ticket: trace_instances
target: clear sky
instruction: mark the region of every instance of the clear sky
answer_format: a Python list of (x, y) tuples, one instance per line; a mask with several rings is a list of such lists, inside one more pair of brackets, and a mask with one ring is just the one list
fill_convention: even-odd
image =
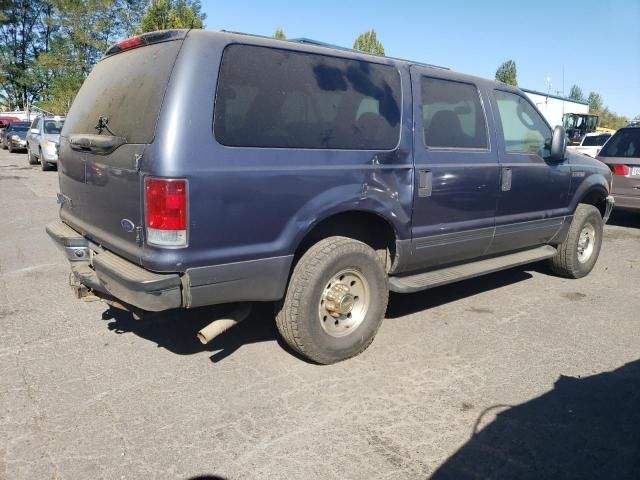
[(435, 1), (423, 0), (325, 0), (321, 1), (253, 0), (202, 0), (203, 10), (207, 13), (206, 28), (213, 30), (223, 29), (272, 36), (277, 27), (283, 28), (288, 38), (306, 37), (351, 48), (355, 37), (361, 32), (374, 28), (383, 44), (387, 55), (445, 66), (457, 71), (492, 78), (498, 66), (507, 59), (516, 60), (519, 86), (547, 92), (547, 77), (551, 78), (552, 92), (562, 91), (564, 70), (564, 90), (567, 95), (572, 84), (579, 84), (586, 96), (591, 91), (599, 92), (610, 109), (629, 118), (640, 114), (640, 0), (560, 0), (512, 1), (482, 0)]

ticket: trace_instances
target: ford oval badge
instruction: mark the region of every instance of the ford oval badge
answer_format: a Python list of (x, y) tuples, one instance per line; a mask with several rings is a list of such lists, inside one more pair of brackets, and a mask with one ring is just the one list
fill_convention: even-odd
[(135, 224), (130, 220), (125, 218), (121, 220), (121, 225), (123, 229), (127, 232), (133, 232), (135, 228)]

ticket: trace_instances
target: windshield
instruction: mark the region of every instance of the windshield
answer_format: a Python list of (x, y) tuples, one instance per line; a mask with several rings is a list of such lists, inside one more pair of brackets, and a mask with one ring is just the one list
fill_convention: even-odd
[(610, 135), (597, 135), (593, 136), (589, 136), (585, 137), (582, 143), (582, 146), (601, 146), (605, 144), (607, 140), (612, 136)]
[(44, 123), (44, 132), (47, 134), (60, 134), (61, 131), (63, 126), (64, 122), (63, 120), (46, 120)]
[(30, 125), (19, 125), (17, 126), (13, 126), (11, 130), (11, 131), (18, 132), (25, 132), (28, 130), (29, 126)]
[(567, 129), (575, 129), (573, 128), (585, 129), (589, 131), (595, 130), (598, 124), (598, 117), (596, 116), (575, 114), (566, 114), (564, 121), (564, 128)]
[(640, 128), (631, 128), (627, 129), (619, 130), (606, 144), (600, 153), (599, 157), (613, 157), (636, 158), (640, 158)]

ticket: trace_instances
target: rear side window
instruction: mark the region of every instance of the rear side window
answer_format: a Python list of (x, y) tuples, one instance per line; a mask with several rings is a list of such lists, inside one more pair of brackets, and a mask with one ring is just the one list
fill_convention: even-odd
[(640, 128), (632, 127), (634, 128), (622, 129), (615, 133), (611, 139), (606, 144), (600, 152), (599, 157), (615, 157), (640, 158)]
[(367, 62), (246, 45), (231, 45), (224, 51), (217, 89), (214, 123), (215, 136), (218, 142), (226, 146), (285, 148), (391, 150), (398, 144), (400, 128), (400, 81), (398, 72), (392, 67)]
[(453, 81), (425, 77), (421, 79), (422, 98), (422, 110), (425, 144), (430, 147), (449, 148), (469, 148), (484, 149), (488, 148), (487, 131), (483, 111), (477, 88), (473, 85)]
[(495, 96), (498, 107), (504, 138), (506, 152), (512, 152), (536, 154), (545, 159), (549, 154), (547, 146), (551, 140), (552, 131), (530, 103), (522, 97), (513, 93), (496, 90)]
[(582, 146), (601, 146), (605, 144), (606, 142), (610, 137), (610, 135), (596, 135), (594, 136), (588, 136), (583, 139)]
[(109, 129), (117, 136), (126, 138), (127, 143), (150, 143), (153, 138), (157, 119), (173, 65), (182, 42), (171, 41), (134, 49), (105, 58), (98, 63), (85, 81), (74, 101), (64, 125), (63, 135), (77, 134), (95, 134), (99, 116), (107, 117)]

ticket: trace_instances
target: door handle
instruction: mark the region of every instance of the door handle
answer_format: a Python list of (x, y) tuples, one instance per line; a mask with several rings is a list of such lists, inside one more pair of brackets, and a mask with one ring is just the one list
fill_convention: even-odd
[(418, 195), (420, 197), (430, 197), (432, 193), (432, 172), (428, 170), (419, 170), (419, 174)]
[(512, 182), (512, 169), (510, 168), (503, 168), (502, 170), (501, 189), (503, 192), (509, 191), (511, 190)]

